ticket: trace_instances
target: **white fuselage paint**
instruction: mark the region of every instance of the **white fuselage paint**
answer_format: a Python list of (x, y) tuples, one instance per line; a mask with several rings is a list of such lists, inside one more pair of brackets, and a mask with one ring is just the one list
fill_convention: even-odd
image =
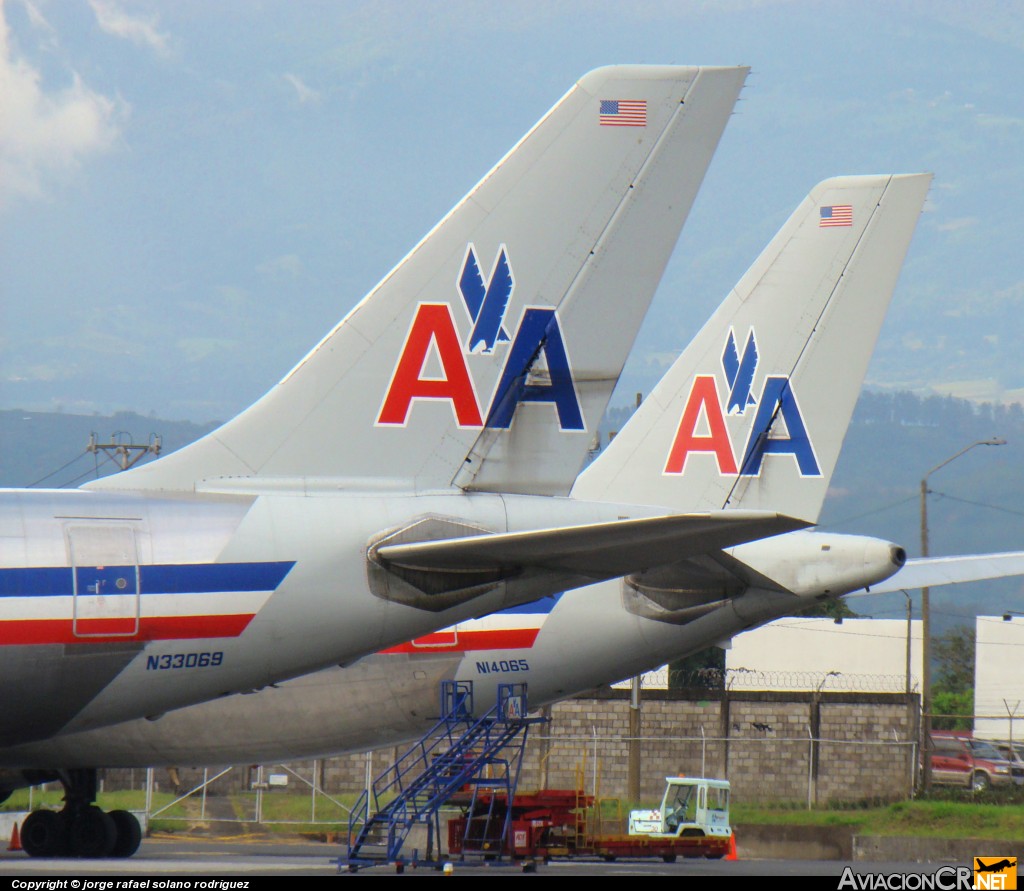
[[(565, 498), (453, 493), (417, 494), (318, 491), (314, 494), (288, 493), (165, 497), (88, 491), (0, 492), (0, 664), (5, 706), (0, 718), (0, 746), (147, 716), (262, 686), (357, 658), (470, 618), (494, 612), (568, 588), (567, 576), (526, 575), (498, 583), (492, 590), (443, 611), (418, 609), (371, 594), (367, 576), (367, 549), (374, 536), (426, 515), (448, 518), (494, 533), (664, 514), (664, 509), (588, 503)], [(239, 568), (240, 582), (205, 578), (224, 563)], [(275, 581), (262, 586), (248, 575), (274, 567)], [(160, 576), (173, 580), (154, 592), (149, 580)]]
[[(444, 679), (473, 680), (477, 712), (493, 704), (498, 683), (527, 682), (532, 708), (645, 671), (728, 638), (748, 628), (803, 609), (824, 593), (841, 594), (876, 583), (899, 570), (891, 543), (861, 537), (798, 532), (731, 549), (730, 554), (770, 578), (785, 572), (795, 560), (814, 565), (814, 583), (794, 593), (749, 588), (730, 602), (682, 626), (643, 618), (624, 609), (622, 579), (567, 592), (544, 615), (542, 607), (464, 623), (430, 639), (435, 645), (374, 654), (350, 666), (321, 671), (245, 696), (235, 696), (169, 713), (153, 721), (137, 721), (0, 750), (0, 767), (46, 768), (56, 764), (67, 766), (143, 766), (264, 762), (357, 751), (412, 739), (428, 729), (438, 713), (438, 683)], [(477, 629), (540, 629), (533, 640), (496, 648), (461, 651)]]

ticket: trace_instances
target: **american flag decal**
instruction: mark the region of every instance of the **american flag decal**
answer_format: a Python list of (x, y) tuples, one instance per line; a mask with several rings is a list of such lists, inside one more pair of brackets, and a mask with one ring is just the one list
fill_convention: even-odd
[(600, 100), (599, 121), (601, 126), (645, 127), (647, 122), (646, 111), (646, 100)]
[(851, 205), (820, 206), (819, 227), (852, 227), (853, 213)]

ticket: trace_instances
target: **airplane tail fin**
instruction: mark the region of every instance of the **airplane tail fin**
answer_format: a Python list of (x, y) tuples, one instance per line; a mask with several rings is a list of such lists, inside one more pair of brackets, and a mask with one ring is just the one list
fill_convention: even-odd
[(928, 174), (833, 178), (815, 187), (610, 445), (578, 479), (573, 497), (652, 504), (694, 511), (719, 508), (767, 509), (816, 522), (866, 370), (932, 176)]
[(571, 487), (744, 80), (747, 68), (621, 66), (598, 69), (582, 78), (433, 230), (265, 397), (207, 437), (157, 462), (90, 484), (92, 488), (191, 490), (303, 485), (427, 490), (457, 486), (465, 490), (566, 494)]

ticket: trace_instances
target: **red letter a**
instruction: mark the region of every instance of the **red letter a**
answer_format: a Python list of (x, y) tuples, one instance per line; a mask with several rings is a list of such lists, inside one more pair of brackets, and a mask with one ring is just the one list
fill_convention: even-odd
[[(482, 422), (480, 409), (448, 304), (420, 304), (403, 347), (377, 420), (378, 424), (405, 425), (413, 399), (450, 400), (459, 427), (482, 427)], [(436, 350), (443, 376), (438, 378), (426, 378), (422, 376), (432, 346)]]
[[(708, 375), (702, 375), (695, 378), (669, 454), (664, 473), (669, 474), (682, 474), (689, 454), (693, 452), (712, 452), (716, 457), (720, 474), (737, 474), (736, 463), (721, 407), (715, 377)], [(709, 431), (709, 436), (696, 436), (696, 428), (703, 409)]]

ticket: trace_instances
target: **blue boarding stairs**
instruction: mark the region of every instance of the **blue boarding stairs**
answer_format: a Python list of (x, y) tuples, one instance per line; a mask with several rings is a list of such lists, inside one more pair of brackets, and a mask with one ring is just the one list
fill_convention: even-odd
[[(529, 717), (526, 684), (498, 684), (496, 705), (479, 719), (474, 717), (472, 681), (442, 681), (440, 720), (363, 791), (350, 816), (348, 854), (336, 861), (339, 872), (392, 863), (440, 867), (440, 810), (449, 800), (470, 794), (473, 808), (480, 792), (489, 792), (491, 805), (503, 793), (510, 802), (516, 791), (529, 726), (546, 720), (541, 717)], [(416, 851), (404, 858), (401, 851), (412, 829), (418, 824), (427, 826), (426, 856)], [(494, 818), (503, 822), (501, 827), (494, 826), (485, 818), (491, 838), (501, 842), (493, 847), (499, 860), (507, 837), (511, 808)]]

